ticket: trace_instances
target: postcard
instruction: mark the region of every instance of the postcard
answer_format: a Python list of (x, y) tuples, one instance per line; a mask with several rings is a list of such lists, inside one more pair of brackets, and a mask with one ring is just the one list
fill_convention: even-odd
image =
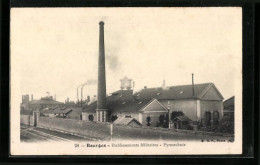
[(11, 8), (10, 37), (10, 133), (10, 155), (205, 155), (242, 154), (242, 7), (98, 7), (82, 7), (80, 8)]

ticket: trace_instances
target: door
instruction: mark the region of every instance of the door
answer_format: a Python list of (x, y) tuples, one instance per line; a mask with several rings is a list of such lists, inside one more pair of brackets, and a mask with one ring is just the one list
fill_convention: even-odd
[(37, 127), (37, 113), (34, 113), (34, 127)]

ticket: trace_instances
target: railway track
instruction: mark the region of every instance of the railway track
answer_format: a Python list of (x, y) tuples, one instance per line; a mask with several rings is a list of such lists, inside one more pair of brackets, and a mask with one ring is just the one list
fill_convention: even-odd
[(46, 141), (50, 141), (69, 142), (73, 142), (73, 138), (78, 139), (80, 138), (78, 137), (69, 136), (69, 138), (68, 139), (68, 135), (60, 133), (54, 132), (49, 131), (50, 132), (47, 132), (48, 130), (45, 131), (41, 130), (36, 130), (35, 128), (31, 127), (21, 126), (21, 131), (20, 138), (21, 136), (21, 141), (29, 142)]

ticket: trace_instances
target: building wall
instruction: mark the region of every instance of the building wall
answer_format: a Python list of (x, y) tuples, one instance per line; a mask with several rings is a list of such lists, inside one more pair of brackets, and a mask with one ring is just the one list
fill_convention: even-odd
[(197, 108), (200, 108), (198, 107), (197, 106), (197, 100), (164, 100), (160, 101), (165, 107), (168, 107), (168, 101), (170, 102), (170, 113), (172, 113), (174, 111), (181, 111), (189, 118), (193, 121), (194, 121), (198, 120), (199, 116), (199, 113), (197, 113)]
[(201, 117), (204, 118), (204, 115), (206, 111), (210, 111), (212, 113), (214, 111), (218, 111), (219, 113), (220, 120), (223, 116), (223, 101), (205, 101), (201, 100), (200, 102), (201, 112)]
[(165, 115), (165, 117), (167, 113), (163, 112), (155, 112), (151, 113), (143, 113), (139, 114), (141, 115), (140, 119), (141, 117), (141, 122), (139, 118), (139, 116), (137, 120), (144, 126), (147, 126), (148, 122), (147, 124), (147, 117), (150, 117), (151, 119), (150, 123), (150, 127), (156, 127), (157, 124), (159, 120), (159, 116), (161, 115)]
[[(193, 133), (189, 133), (188, 131), (184, 131), (178, 130), (178, 131), (160, 128), (148, 127), (138, 127), (118, 125), (113, 124), (113, 140), (118, 140), (122, 139), (126, 140), (143, 139), (156, 140), (160, 139), (171, 140), (200, 139), (202, 139), (206, 137), (210, 139), (215, 138), (223, 138), (222, 134), (215, 135), (211, 133), (205, 136), (206, 132), (200, 133), (198, 131), (195, 137)], [(38, 126), (48, 129), (52, 129), (54, 130), (67, 132), (94, 138), (102, 140), (110, 140), (111, 136), (111, 124), (107, 123), (98, 123), (79, 120), (65, 119), (55, 118), (43, 117), (39, 117)], [(24, 117), (24, 122), (28, 123), (28, 117)], [(20, 117), (23, 118), (23, 116)]]
[(117, 115), (117, 117), (124, 117), (128, 116), (134, 118), (138, 121), (139, 120), (139, 116), (137, 112), (120, 112), (118, 113), (112, 113), (111, 116), (113, 115)]
[(222, 95), (221, 97), (220, 93), (218, 93), (216, 88), (213, 86), (212, 85), (202, 97), (201, 100), (219, 100), (219, 101), (223, 100)]
[(82, 112), (82, 120), (89, 121), (91, 121), (89, 119), (89, 115), (93, 115), (94, 119), (93, 117), (93, 121), (96, 121), (96, 113), (94, 113)]

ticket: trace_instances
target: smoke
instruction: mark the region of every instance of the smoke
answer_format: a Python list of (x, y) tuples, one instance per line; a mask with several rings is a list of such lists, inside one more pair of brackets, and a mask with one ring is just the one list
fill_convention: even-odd
[(84, 83), (78, 86), (77, 88), (79, 88), (86, 85), (96, 85), (97, 84), (97, 80), (91, 79), (92, 80), (88, 80)]
[(107, 55), (106, 58), (108, 65), (109, 68), (113, 71), (117, 71), (119, 68), (120, 64), (118, 58), (118, 56), (116, 55)]
[(89, 80), (83, 84), (81, 85), (96, 85), (97, 84), (97, 80), (96, 80), (90, 79), (92, 80)]
[[(120, 66), (119, 55), (118, 55), (120, 51), (119, 52), (120, 48), (119, 49), (120, 45), (118, 43), (117, 46), (114, 46), (114, 44), (110, 43), (109, 48), (105, 51), (107, 52), (106, 57), (106, 63), (108, 64), (108, 68), (112, 71), (115, 72), (119, 70), (120, 68)], [(119, 37), (114, 37), (117, 38)]]

